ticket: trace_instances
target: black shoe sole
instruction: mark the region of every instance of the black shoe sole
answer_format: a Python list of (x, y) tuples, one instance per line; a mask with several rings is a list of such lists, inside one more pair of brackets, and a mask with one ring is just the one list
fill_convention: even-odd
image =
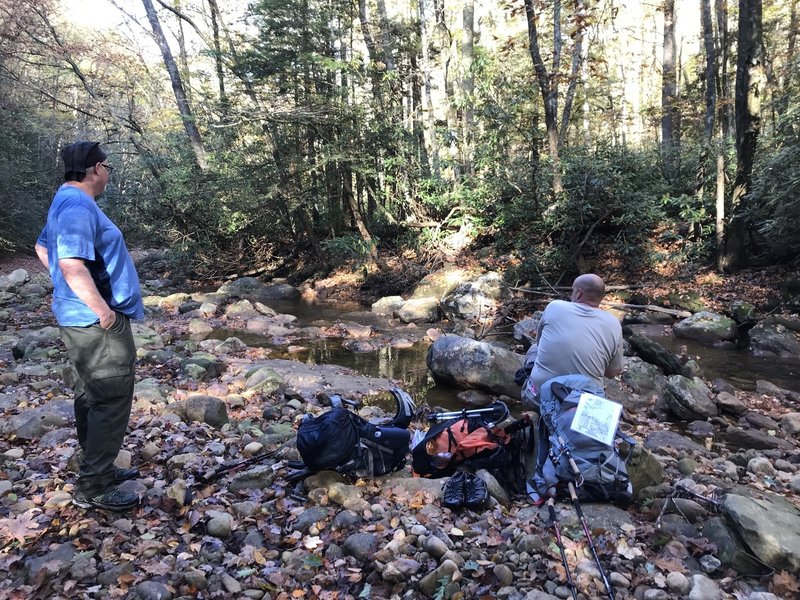
[(139, 505), (138, 501), (128, 505), (108, 504), (87, 500), (80, 500), (73, 497), (72, 502), (75, 506), (86, 509), (94, 508), (108, 510), (118, 512), (133, 509)]

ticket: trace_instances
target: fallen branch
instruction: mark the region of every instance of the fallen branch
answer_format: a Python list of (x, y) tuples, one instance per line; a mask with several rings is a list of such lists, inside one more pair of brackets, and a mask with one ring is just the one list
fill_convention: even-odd
[(642, 310), (646, 310), (668, 314), (680, 318), (687, 318), (692, 316), (692, 312), (665, 308), (653, 305), (647, 305), (625, 304), (601, 302), (601, 305), (607, 306), (613, 308), (620, 308)]
[[(540, 286), (538, 287), (512, 288), (520, 291), (533, 293), (537, 292), (541, 293), (544, 290), (572, 291), (572, 286)], [(652, 286), (646, 284), (635, 284), (633, 285), (614, 285), (605, 287), (605, 292), (621, 291), (635, 289), (641, 289)]]

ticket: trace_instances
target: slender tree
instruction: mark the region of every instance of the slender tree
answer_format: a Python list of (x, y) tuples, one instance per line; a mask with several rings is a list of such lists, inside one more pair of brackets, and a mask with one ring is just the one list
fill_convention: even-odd
[(528, 31), (529, 49), (540, 90), (544, 103), (545, 124), (548, 140), (548, 148), (552, 165), (552, 191), (555, 196), (560, 195), (563, 191), (559, 154), (558, 137), (558, 72), (560, 65), (562, 43), (561, 36), (560, 11), (561, 5), (560, 0), (555, 0), (553, 4), (553, 23), (554, 27), (553, 38), (553, 53), (552, 68), (549, 73), (541, 55), (537, 23), (539, 15), (537, 11), (537, 0), (524, 0)]
[(675, 176), (679, 142), (677, 106), (677, 85), (674, 0), (664, 0), (662, 8), (663, 12), (663, 44), (662, 67), (662, 98), (661, 139), (662, 156), (665, 177), (670, 180)]
[(165, 66), (169, 74), (174, 95), (182, 122), (192, 150), (196, 164), (203, 172), (208, 167), (205, 150), (200, 133), (198, 128), (176, 63), (163, 31), (157, 14), (151, 0), (142, 0), (155, 39), (160, 49)]
[(747, 244), (746, 199), (752, 187), (752, 171), (761, 124), (761, 102), (765, 80), (763, 63), (762, 0), (739, 0), (739, 21), (737, 39), (738, 52), (737, 61), (735, 107), (737, 169), (731, 197), (731, 210), (725, 233), (725, 249), (718, 263), (724, 271), (736, 271), (747, 264)]
[[(696, 197), (698, 208), (704, 207), (704, 197), (707, 178), (709, 157), (712, 146), (716, 107), (716, 60), (711, 9), (711, 0), (701, 0), (701, 16), (706, 64), (705, 73), (705, 113), (704, 120), (703, 141), (698, 160)], [(721, 234), (719, 230), (725, 214), (717, 210), (717, 217), (718, 238)], [(700, 223), (696, 222), (693, 225), (695, 239), (700, 239)]]
[(462, 113), (461, 158), (462, 171), (466, 175), (474, 175), (472, 160), (472, 146), (474, 121), (473, 96), (475, 84), (475, 80), (472, 70), (474, 55), (474, 44), (475, 32), (474, 28), (475, 12), (475, 5), (474, 0), (465, 0), (462, 14), (463, 32), (463, 41), (461, 49), (463, 69), (463, 75), (461, 81), (462, 104), (461, 115)]

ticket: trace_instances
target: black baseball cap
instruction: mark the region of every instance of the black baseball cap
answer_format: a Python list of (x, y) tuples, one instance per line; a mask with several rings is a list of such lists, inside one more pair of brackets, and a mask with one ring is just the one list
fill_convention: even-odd
[(104, 161), (107, 157), (100, 147), (100, 142), (79, 141), (64, 147), (61, 151), (61, 156), (63, 160), (65, 169), (65, 180), (82, 180), (87, 168)]

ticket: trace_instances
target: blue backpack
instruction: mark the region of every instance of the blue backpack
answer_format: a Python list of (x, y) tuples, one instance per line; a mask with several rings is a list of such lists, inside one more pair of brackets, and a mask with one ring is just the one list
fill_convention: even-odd
[[(572, 374), (553, 378), (544, 383), (539, 391), (538, 406), (540, 414), (538, 434), (536, 471), (529, 483), (529, 491), (541, 497), (553, 497), (569, 482), (575, 483), (579, 501), (592, 502), (608, 502), (627, 507), (633, 496), (633, 489), (627, 470), (627, 460), (621, 457), (615, 443), (609, 445), (575, 431), (571, 427), (581, 394), (585, 392), (604, 397), (604, 391), (591, 379), (582, 375)], [(615, 436), (632, 445), (636, 442), (618, 430)], [(569, 454), (572, 458), (581, 474), (575, 473), (568, 459)]]

